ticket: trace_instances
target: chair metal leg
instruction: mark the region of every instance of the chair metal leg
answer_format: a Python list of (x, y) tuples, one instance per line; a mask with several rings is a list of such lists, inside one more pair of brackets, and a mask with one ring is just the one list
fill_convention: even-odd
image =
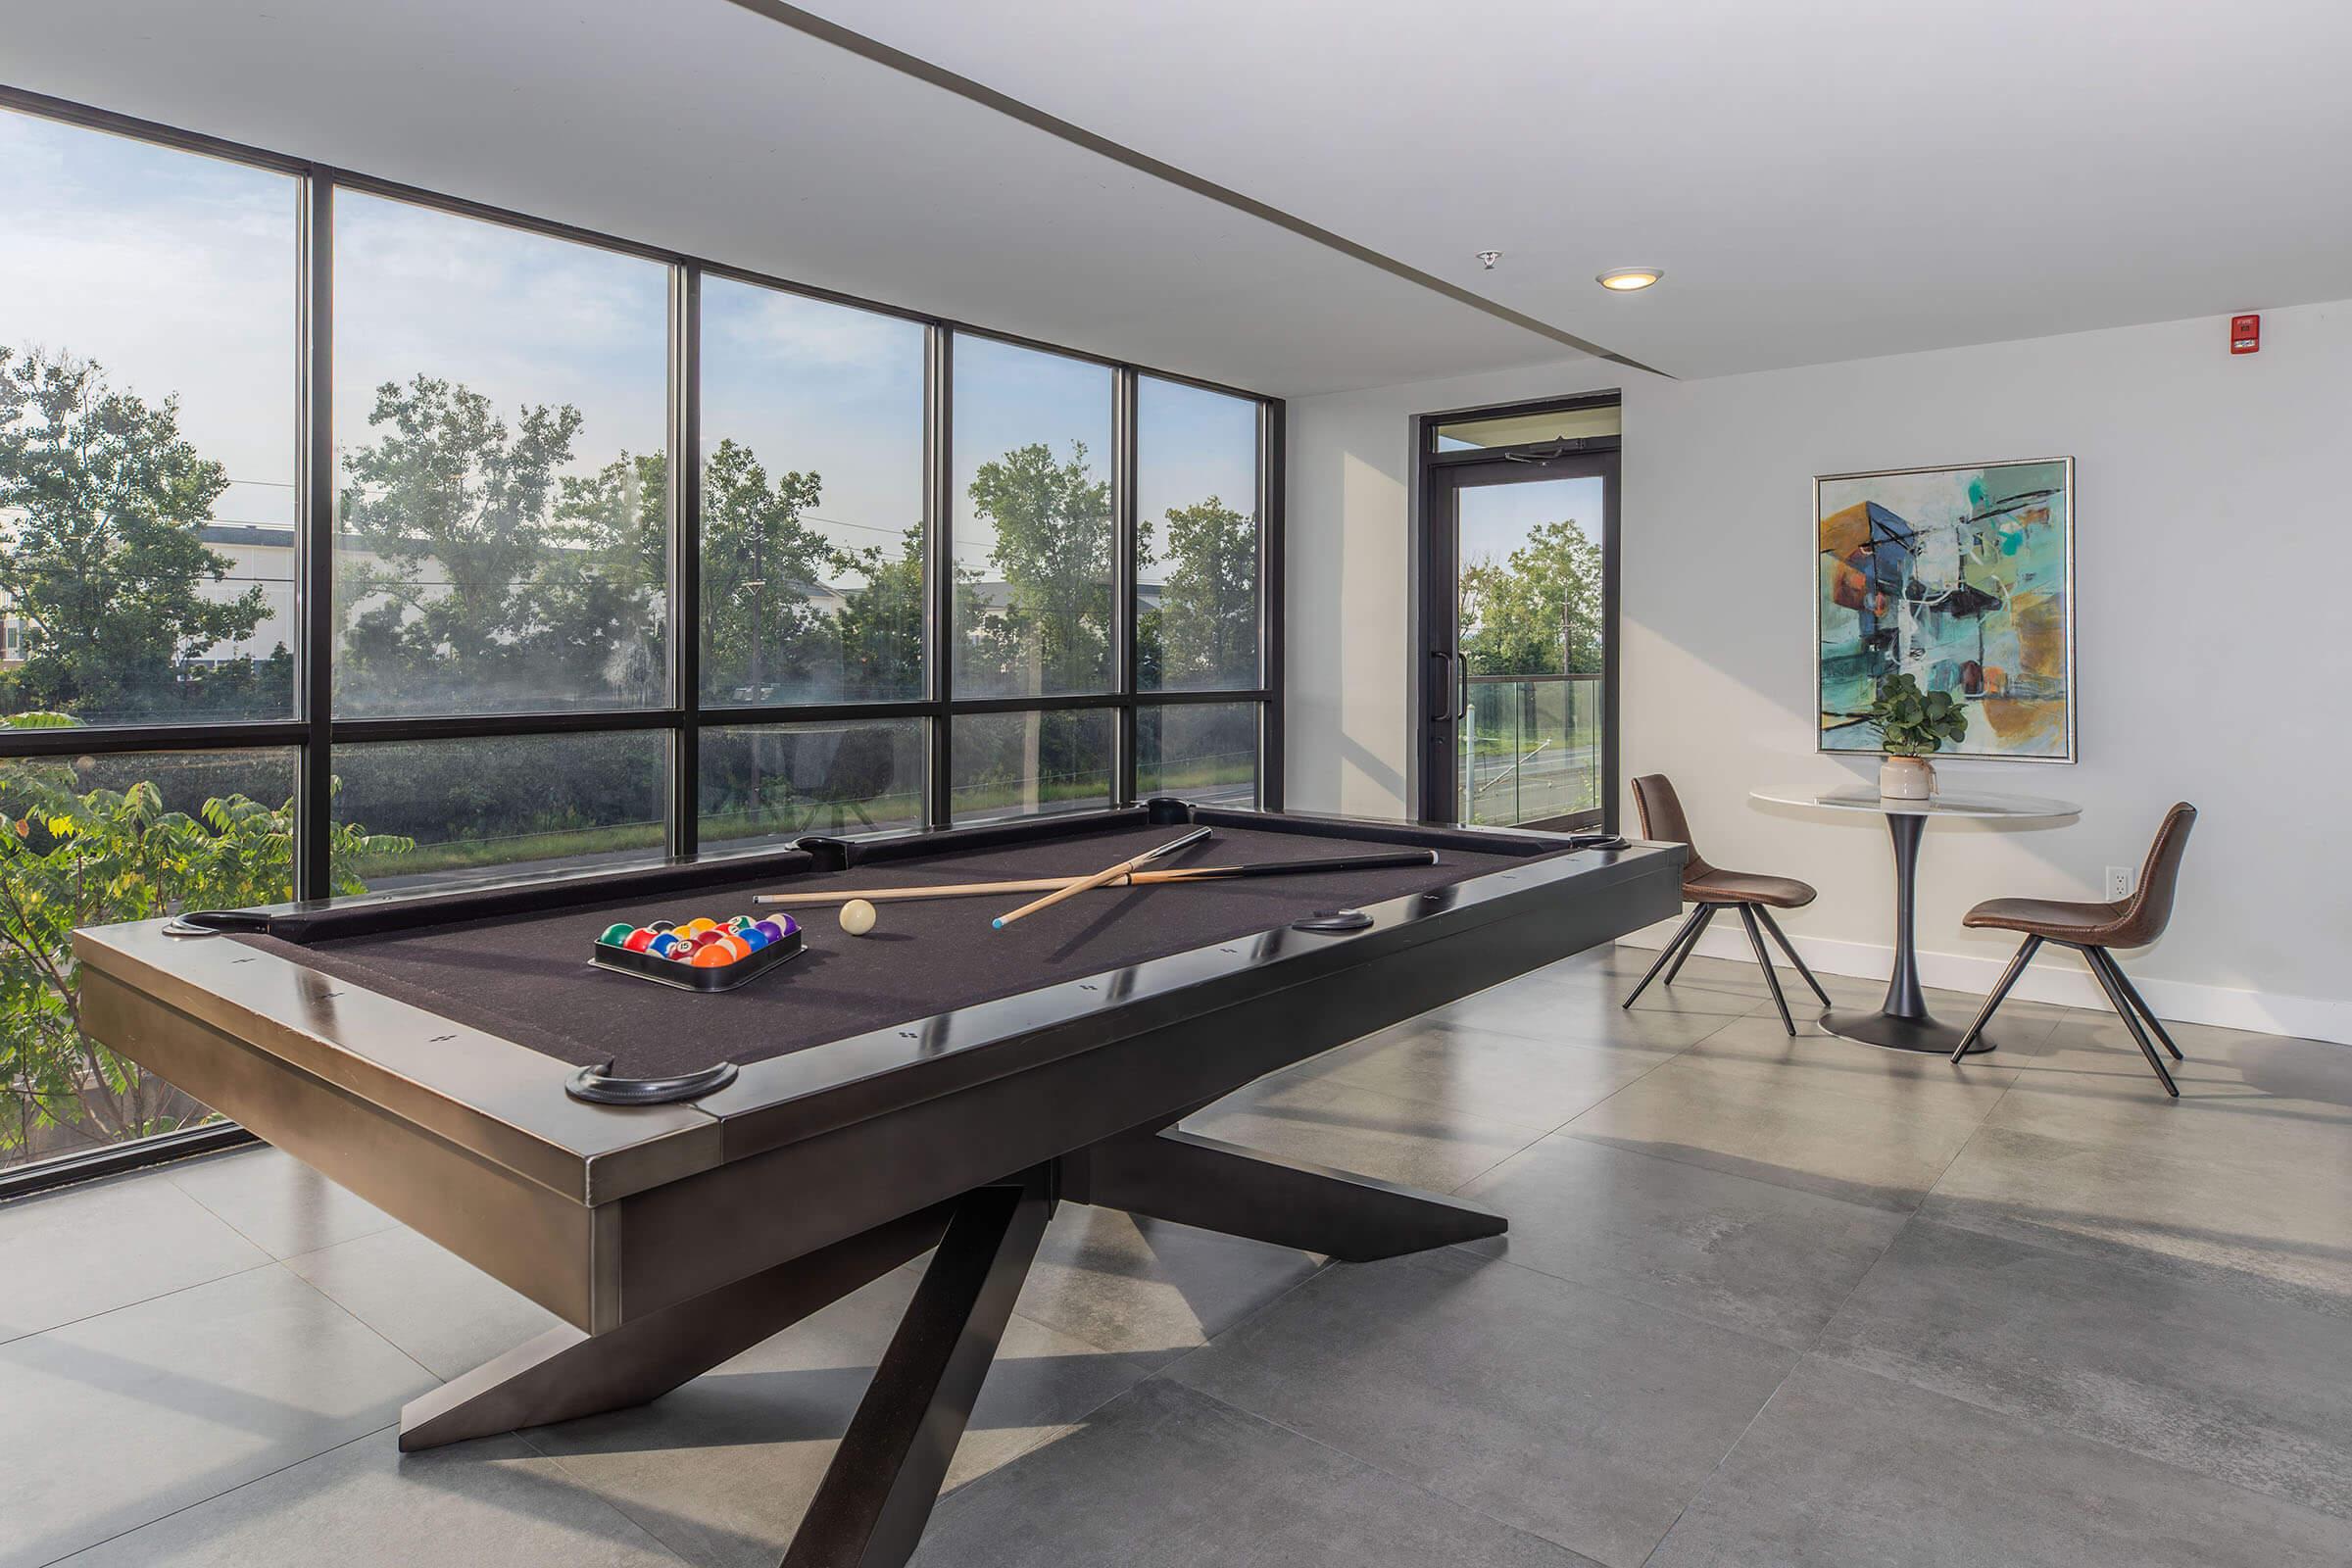
[(1961, 1063), (2013, 986), (2023, 973), (2044, 939), (2036, 935), (2028, 935), (1980, 1011), (1961, 1039), (1950, 1058), (1954, 1064)]
[(2144, 1031), (2131, 1004), (2110, 973), (2106, 965), (2101, 963), (2098, 950), (2086, 948), (2082, 950), (2091, 970), (2107, 994), (2113, 1008), (2126, 1025), (2149, 1065), (2172, 1098), (2178, 1098), (2179, 1092), (2176, 1084)]
[(1743, 903), (1737, 906), (1763, 972), (1787, 1033), (1792, 1037), (1796, 1034), (1793, 1023), (1761, 932), (1753, 906)]
[(1712, 918), (1721, 906), (1712, 904), (1699, 906), (1696, 926), (1664, 976), (1660, 984), (1670, 987), (1678, 977), (1681, 969), (1695, 950), (1696, 944), (1702, 938)]
[(1771, 914), (1769, 907), (1760, 905), (1755, 906), (1755, 912), (1765, 928), (1790, 959), (1797, 971), (1825, 1007), (1833, 1005), (1831, 1000)]
[(1697, 934), (1711, 915), (1714, 906), (1700, 904), (1678, 931), (1641, 981), (1620, 1005), (1629, 1010), (1662, 968), (1690, 944), (1695, 942)]
[(2087, 950), (2090, 956), (2102, 965), (2142, 1017), (2150, 1031), (2176, 1060), (2185, 1060), (2184, 1056), (2108, 949)]

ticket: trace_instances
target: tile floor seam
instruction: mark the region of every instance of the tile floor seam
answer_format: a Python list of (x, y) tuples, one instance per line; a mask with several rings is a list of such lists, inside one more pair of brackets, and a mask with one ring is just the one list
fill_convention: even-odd
[(638, 1517), (625, 1499), (612, 1496), (600, 1490), (592, 1477), (575, 1470), (565, 1463), (563, 1455), (551, 1452), (533, 1442), (517, 1428), (510, 1432), (529, 1448), (552, 1464), (586, 1494), (603, 1503), (647, 1538), (657, 1548), (682, 1563), (689, 1564), (695, 1561), (673, 1547), (644, 1520)]
[(1285, 1423), (1168, 1377), (1165, 1369), (1154, 1377), (1169, 1383), (1189, 1396), (1200, 1398), (1247, 1421), (1253, 1421), (1287, 1434), (1451, 1508), (1482, 1518), (1511, 1533), (1566, 1554), (1566, 1560), (1607, 1566), (1545, 1535), (1526, 1529), (1472, 1503), (1448, 1495), (1376, 1462)]
[(1329, 1257), (1304, 1276), (1231, 1323), (1200, 1345), (1187, 1348), (1151, 1374), (1151, 1378), (1168, 1378), (1179, 1365), (1203, 1352), (1288, 1299), (1290, 1296), (1338, 1267), (1350, 1266)]
[(1463, 1244), (1455, 1244), (1444, 1250), (1477, 1259), (1486, 1264), (1502, 1264), (1540, 1279), (1587, 1290), (1644, 1311), (1664, 1313), (1696, 1327), (1727, 1334), (1772, 1351), (1800, 1357), (1809, 1352), (1809, 1347), (1794, 1347), (1713, 1319), (1701, 1317), (1685, 1308), (1626, 1293), (1599, 1282), (1559, 1275), (1496, 1254), (1464, 1251)]
[(298, 1466), (373, 1438), (390, 1429), (391, 1425), (375, 1428), (314, 1453), (297, 1458), (229, 1487), (75, 1547), (62, 1556), (49, 1559), (33, 1568), (52, 1568), (126, 1536), (172, 1519), (272, 1478)]
[[(2245, 1299), (2265, 1301), (2315, 1316), (2332, 1316), (2302, 1305), (2299, 1301), (2239, 1285), (2232, 1274), (2181, 1271), (2136, 1260), (2143, 1249), (2118, 1244), (2114, 1249), (2097, 1251), (2096, 1258), (2138, 1275), (2180, 1283), (2204, 1284), (2244, 1296)], [(2014, 1230), (1986, 1231), (1953, 1218), (1920, 1212), (1972, 1146), (1988, 1131), (2018, 1131), (1990, 1128), (1988, 1110), (1986, 1123), (1980, 1124), (1924, 1195), (1920, 1205), (1905, 1215), (1905, 1230), (1913, 1219), (1975, 1235), (1988, 1237), (2026, 1248), (2043, 1255), (2083, 1261), (2085, 1253), (2021, 1237)], [(2056, 1134), (2034, 1132), (2035, 1136), (2087, 1152), (2104, 1152), (2101, 1146), (2082, 1142)], [(1993, 1103), (1996, 1110), (2017, 1085), (2013, 1082)]]
[[(1699, 1045), (1733, 1024), (1743, 1020), (1746, 1015), (1726, 1018), (1716, 1029), (1667, 1054), (1635, 1077), (1620, 1085), (1544, 1134), (1545, 1139), (1566, 1134), (1576, 1121), (1597, 1109), (1618, 1096), (1630, 1090), (1669, 1064), (1687, 1055)], [(1471, 1182), (1479, 1181), (1533, 1148), (1532, 1144), (1503, 1157), (1453, 1189), (1451, 1194), (1460, 1195)]]
[(1803, 1365), (1807, 1351), (1799, 1351), (1787, 1371), (1731, 1443), (1678, 1509), (1675, 1517), (1660, 1534), (1642, 1559), (1642, 1568), (1653, 1562), (1673, 1530), (1702, 1494), (1730, 1458)]
[(378, 1329), (317, 1284), (289, 1266), (285, 1259), (277, 1259), (274, 1265), (321, 1298), (420, 1372), (437, 1388), (450, 1381), (432, 1370)]
[[(1664, 1055), (1632, 1078), (1612, 1089), (1592, 1103), (1581, 1108), (1571, 1116), (1549, 1128), (1534, 1141), (1496, 1160), (1447, 1191), (1450, 1196), (1462, 1196), (1469, 1186), (1482, 1180), (1545, 1140), (1559, 1135), (1575, 1120), (1639, 1083), (1683, 1054), (1690, 1048), (1687, 1047)], [(1414, 1102), (1418, 1103), (1436, 1103), (1428, 1102)]]
[[(267, 1254), (275, 1262), (286, 1262), (264, 1241), (248, 1232), (178, 1180), (175, 1170), (182, 1163), (192, 1168), (227, 1160), (252, 1152), (252, 1148), (241, 1148), (193, 1157), (185, 1161), (169, 1162), (155, 1172), (250, 1245)], [(385, 1212), (382, 1224), (341, 1237), (320, 1247), (308, 1249), (291, 1255), (300, 1256), (401, 1227), (404, 1222)], [(275, 1150), (275, 1146), (261, 1140), (253, 1147)]]
[(125, 1301), (20, 1334), (0, 1338), (0, 1348), (73, 1327), (138, 1306), (144, 1305), (210, 1285), (277, 1265), (281, 1261), (269, 1256), (262, 1262), (249, 1264), (199, 1280)]
[[(1824, 1354), (1817, 1357), (1826, 1364), (1842, 1372), (1868, 1378), (1934, 1398), (1939, 1398), (2027, 1428), (2048, 1438), (2086, 1445), (2205, 1484), (2218, 1485), (2243, 1494), (2331, 1520), (2352, 1522), (2352, 1513), (2341, 1513), (2285, 1494), (2263, 1491), (2222, 1475), (2192, 1469), (2157, 1454), (2120, 1445), (2098, 1436), (2009, 1409), (1987, 1405), (1941, 1388), (1931, 1388), (1880, 1370)], [(1813, 1356), (1817, 1353), (1809, 1350), (1799, 1360)]]
[[(1897, 1372), (1889, 1372), (1820, 1349), (1818, 1335), (1815, 1346), (1800, 1353), (1800, 1357), (1814, 1355), (1846, 1370), (1865, 1373), (2041, 1430), (2045, 1434), (2098, 1445), (2186, 1474), (2190, 1474), (2276, 1501), (2283, 1502), (2331, 1518), (2352, 1520), (2352, 1512), (2341, 1513), (2286, 1493), (2266, 1492), (2214, 1472), (2192, 1471), (2158, 1454), (2122, 1445), (2082, 1430), (1972, 1397), (1948, 1388), (1922, 1383)], [(2086, 1261), (2080, 1255), (2004, 1235), (1991, 1239), (2062, 1263), (2079, 1264)], [(2276, 1308), (2338, 1325), (2342, 1320), (2293, 1303), (2270, 1298), (2255, 1298)], [(1897, 1240), (1908, 1233), (1911, 1223), (1941, 1225), (1936, 1219), (1915, 1215), (1907, 1216), (1905, 1225), (1897, 1233)], [(1973, 1238), (1982, 1235), (1965, 1227), (1944, 1225)], [(1837, 1310), (1840, 1312), (1862, 1286), (1859, 1282)], [(2158, 1273), (2154, 1276), (2180, 1284), (2180, 1277)], [(1835, 1321), (1838, 1313), (1834, 1312), (1821, 1331), (1822, 1336)], [(2142, 1273), (2132, 1265), (2117, 1263), (2116, 1266)]]

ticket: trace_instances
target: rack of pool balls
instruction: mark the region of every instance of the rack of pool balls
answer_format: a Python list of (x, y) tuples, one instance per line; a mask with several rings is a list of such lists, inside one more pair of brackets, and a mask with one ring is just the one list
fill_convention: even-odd
[(788, 914), (762, 918), (739, 914), (724, 922), (703, 916), (679, 925), (661, 920), (641, 927), (618, 922), (607, 928), (595, 943), (592, 960), (597, 966), (685, 989), (711, 993), (733, 989), (760, 976), (803, 952), (801, 928)]

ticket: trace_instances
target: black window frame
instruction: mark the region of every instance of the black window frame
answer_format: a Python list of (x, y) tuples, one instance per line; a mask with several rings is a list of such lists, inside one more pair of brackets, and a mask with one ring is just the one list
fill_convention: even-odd
[[(1284, 401), (1239, 387), (817, 287), (760, 271), (2, 85), (0, 107), (290, 175), (299, 180), (299, 394), (297, 711), (292, 719), (0, 731), (0, 759), (287, 747), (301, 756), (297, 896), (326, 897), (327, 785), (336, 745), (661, 730), (671, 735), (665, 849), (675, 857), (699, 852), (699, 733), (706, 724), (735, 727), (910, 716), (927, 722), (926, 826), (950, 825), (951, 718), (973, 713), (1109, 708), (1118, 710), (1115, 793), (1122, 803), (1136, 798), (1135, 713), (1139, 708), (1202, 703), (1254, 704), (1260, 710), (1257, 805), (1281, 808)], [(673, 637), (666, 704), (638, 710), (374, 717), (334, 716), (332, 706), (334, 200), (347, 189), (651, 261), (670, 269), (669, 426), (673, 623), (695, 625), (700, 616), (701, 283), (709, 275), (917, 322), (926, 330), (925, 520), (931, 561), (926, 574), (928, 692), (919, 699), (866, 703), (707, 705), (701, 700), (698, 638)], [(1113, 591), (1115, 685), (1107, 692), (1066, 696), (964, 698), (955, 695), (949, 597), (941, 591), (952, 510), (953, 346), (959, 337), (983, 338), (1104, 368), (1111, 372), (1113, 451), (1110, 456), (1117, 568)], [(1145, 376), (1244, 399), (1257, 407), (1260, 685), (1244, 688), (1139, 692), (1132, 592), (1135, 571), (1138, 388)]]
[[(1458, 581), (1442, 581), (1433, 566), (1434, 533), (1443, 511), (1441, 489), (1451, 473), (1497, 472), (1566, 457), (1602, 454), (1615, 466), (1622, 450), (1622, 434), (1543, 440), (1506, 446), (1440, 451), (1438, 431), (1447, 425), (1590, 408), (1623, 407), (1622, 389), (1613, 388), (1415, 415), (1411, 420), (1413, 482), (1409, 495), (1409, 647), (1415, 651), (1414, 674), (1408, 683), (1408, 714), (1412, 743), (1408, 794), (1418, 820), (1449, 824), (1455, 817), (1454, 804), (1442, 789), (1432, 758), (1433, 720), (1443, 715), (1433, 705), (1429, 670), (1439, 628), (1452, 625)], [(1622, 470), (1613, 466), (1608, 481), (1608, 509), (1602, 524), (1603, 728), (1597, 821), (1579, 825), (1615, 835), (1620, 829), (1621, 550), (1620, 527)]]
[[(298, 183), (297, 392), (295, 713), (287, 719), (0, 730), (0, 760), (280, 748), (298, 758), (295, 896), (318, 900), (330, 895), (331, 781), (337, 746), (386, 742), (661, 731), (669, 736), (663, 851), (672, 858), (700, 853), (702, 729), (914, 717), (925, 723), (924, 827), (952, 826), (953, 719), (963, 714), (1114, 709), (1114, 801), (1137, 799), (1137, 710), (1199, 703), (1255, 704), (1259, 714), (1256, 806), (1282, 808), (1285, 402), (1263, 393), (785, 279), (772, 274), (1, 84), (0, 109), (289, 175)], [(669, 270), (667, 425), (670, 496), (670, 653), (665, 704), (638, 710), (339, 718), (333, 713), (335, 463), (334, 434), (334, 203), (347, 190), (656, 262)], [(706, 705), (701, 690), (699, 622), (701, 617), (701, 292), (710, 276), (917, 322), (925, 333), (924, 501), (927, 691), (918, 699), (862, 703)], [(953, 354), (959, 337), (984, 338), (1106, 368), (1111, 373), (1114, 688), (1104, 693), (1055, 697), (958, 698), (954, 691), (952, 598), (944, 589), (953, 511)], [(1134, 593), (1138, 388), (1145, 375), (1247, 400), (1257, 408), (1256, 496), (1259, 530), (1259, 685), (1240, 690), (1138, 691)], [(239, 1141), (235, 1128), (210, 1125), (0, 1173), (0, 1196)]]

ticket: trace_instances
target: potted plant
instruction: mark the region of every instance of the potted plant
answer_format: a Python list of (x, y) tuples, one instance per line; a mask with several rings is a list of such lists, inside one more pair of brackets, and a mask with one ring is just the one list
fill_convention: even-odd
[(1936, 792), (1936, 774), (1928, 758), (1947, 742), (1956, 742), (1964, 736), (1968, 717), (1959, 701), (1941, 690), (1923, 692), (1912, 674), (1898, 673), (1886, 680), (1868, 711), (1868, 721), (1877, 729), (1886, 754), (1879, 775), (1882, 798), (1927, 800)]

